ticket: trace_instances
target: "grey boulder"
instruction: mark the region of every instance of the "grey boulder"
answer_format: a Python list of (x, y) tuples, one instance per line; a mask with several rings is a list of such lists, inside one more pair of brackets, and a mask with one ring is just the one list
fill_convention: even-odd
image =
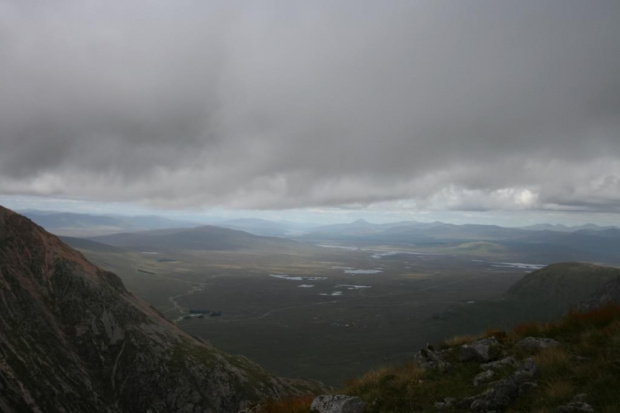
[(531, 337), (527, 337), (516, 343), (516, 346), (524, 350), (529, 351), (539, 351), (548, 348), (558, 347), (561, 343), (555, 340), (549, 338)]
[(495, 337), (488, 337), (490, 338), (481, 339), (465, 345), (461, 346), (459, 354), (459, 361), (467, 361), (488, 362), (498, 359), (502, 352), (500, 344)]
[(365, 407), (365, 403), (357, 397), (353, 397), (344, 395), (321, 395), (314, 399), (311, 405), (311, 411), (319, 413), (363, 413)]

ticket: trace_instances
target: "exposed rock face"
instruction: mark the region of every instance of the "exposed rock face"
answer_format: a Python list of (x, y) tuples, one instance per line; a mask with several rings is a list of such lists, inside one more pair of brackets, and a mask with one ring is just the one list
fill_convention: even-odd
[(475, 376), (473, 380), (473, 385), (477, 387), (483, 383), (490, 381), (495, 375), (495, 374), (494, 370), (489, 369), (482, 372)]
[(149, 411), (234, 412), (250, 401), (308, 390), (313, 384), (276, 378), (245, 358), (228, 355), (184, 333), (166, 320), (154, 309), (128, 292), (118, 277), (91, 264), (80, 254), (25, 218), (0, 207), (0, 411), (69, 411), (144, 412)]
[(435, 352), (431, 346), (427, 345), (426, 348), (422, 349), (415, 354), (413, 358), (416, 363), (420, 366), (426, 368), (432, 369), (436, 369), (440, 371), (447, 371), (451, 368), (451, 364), (445, 360), (441, 352)]
[(463, 345), (460, 350), (459, 357), (459, 361), (472, 361), (487, 362), (495, 360), (501, 355), (501, 346), (494, 336), (489, 338), (481, 339), (468, 344)]
[(434, 407), (438, 410), (444, 410), (452, 407), (457, 401), (457, 399), (452, 397), (447, 397), (441, 402), (435, 402)]
[(479, 366), (483, 370), (497, 370), (502, 368), (506, 366), (512, 367), (516, 367), (517, 365), (517, 361), (514, 357), (510, 356), (503, 359), (492, 362), (486, 363)]
[(575, 396), (572, 401), (566, 404), (560, 406), (553, 410), (555, 411), (553, 412), (562, 413), (583, 412), (588, 413), (595, 411), (592, 406), (583, 400), (588, 396), (584, 392)]
[(356, 397), (352, 397), (344, 395), (321, 395), (314, 399), (311, 405), (311, 411), (319, 413), (363, 413), (365, 406), (364, 402), (360, 399)]
[(536, 352), (547, 348), (551, 348), (559, 346), (560, 342), (549, 338), (533, 337), (526, 337), (516, 343), (516, 347), (529, 351)]
[(582, 402), (570, 402), (555, 409), (554, 411), (558, 413), (572, 413), (583, 412), (587, 413), (594, 412), (594, 409), (588, 403)]
[(484, 413), (492, 411), (502, 411), (515, 401), (520, 394), (531, 387), (531, 382), (538, 371), (533, 359), (526, 359), (517, 370), (505, 379), (483, 393), (477, 396), (470, 398), (471, 404), (471, 411), (475, 413)]

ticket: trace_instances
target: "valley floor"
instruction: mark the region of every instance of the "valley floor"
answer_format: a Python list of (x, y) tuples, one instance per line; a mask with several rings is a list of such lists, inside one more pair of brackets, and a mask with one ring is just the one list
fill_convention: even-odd
[(520, 263), (505, 263), (459, 256), (385, 249), (356, 249), (324, 248), (322, 253), (313, 255), (269, 255), (236, 251), (224, 252), (155, 251), (114, 253), (83, 250), (87, 257), (99, 265), (119, 274), (129, 289), (149, 302), (187, 332), (210, 342), (225, 351), (246, 356), (281, 376), (312, 378), (337, 385), (374, 367), (401, 361), (427, 343), (438, 340), (466, 326), (435, 321), (449, 309), (497, 297), (534, 268)]

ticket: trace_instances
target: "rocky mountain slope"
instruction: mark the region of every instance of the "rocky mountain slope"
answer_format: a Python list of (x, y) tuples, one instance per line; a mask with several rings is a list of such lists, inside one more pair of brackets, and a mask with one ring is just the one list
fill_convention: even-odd
[(67, 412), (101, 411), (112, 412), (237, 412), (241, 406), (257, 400), (304, 392), (318, 388), (319, 384), (276, 378), (245, 358), (226, 354), (184, 333), (162, 317), (157, 311), (127, 291), (118, 277), (91, 264), (82, 255), (22, 216), (0, 207), (0, 411)]

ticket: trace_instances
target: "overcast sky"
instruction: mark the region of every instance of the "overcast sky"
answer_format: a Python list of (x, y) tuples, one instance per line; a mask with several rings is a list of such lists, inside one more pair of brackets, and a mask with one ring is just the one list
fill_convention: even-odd
[(386, 209), (415, 212), (505, 213), (551, 213), (615, 217), (620, 215), (620, 4), (619, 0), (411, 1), (226, 1), (140, 0), (74, 1), (0, 0), (0, 194), (5, 200), (35, 194), (42, 201), (75, 200), (167, 210), (239, 209), (264, 210), (314, 209), (374, 211)]

